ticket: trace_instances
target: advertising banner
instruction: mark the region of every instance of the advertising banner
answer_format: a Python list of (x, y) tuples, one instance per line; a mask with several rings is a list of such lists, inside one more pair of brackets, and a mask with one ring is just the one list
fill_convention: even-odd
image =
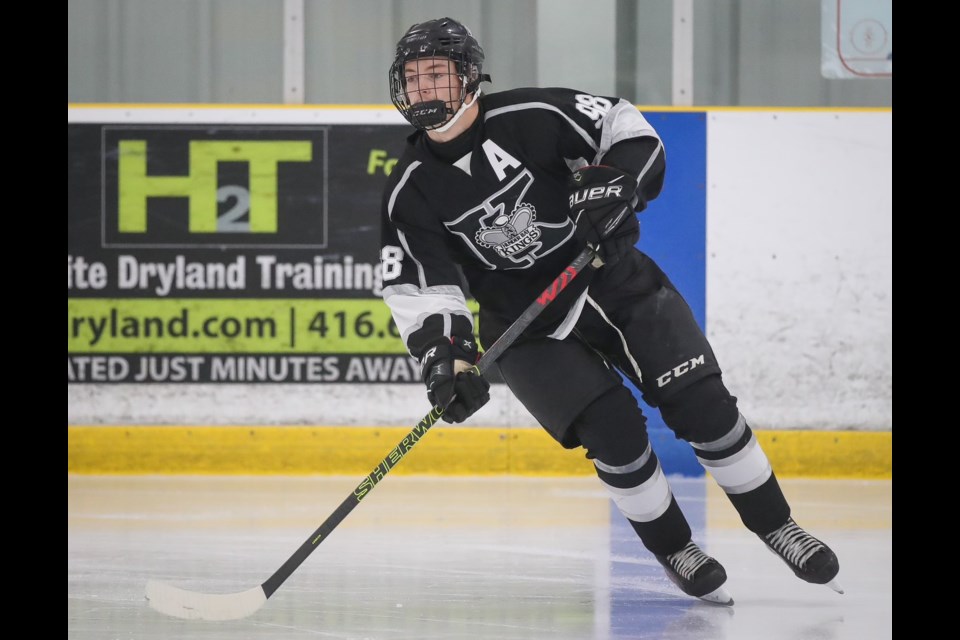
[(382, 186), (402, 147), (408, 127), (348, 125), (135, 125), (71, 123), (68, 127), (68, 382), (124, 383), (177, 382), (418, 382), (417, 366), (406, 353), (385, 304), (380, 300), (379, 215)]

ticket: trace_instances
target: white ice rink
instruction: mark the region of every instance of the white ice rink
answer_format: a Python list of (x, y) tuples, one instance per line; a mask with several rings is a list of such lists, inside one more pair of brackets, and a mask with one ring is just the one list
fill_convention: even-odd
[(149, 608), (143, 593), (149, 579), (196, 591), (221, 594), (251, 589), (270, 577), (356, 487), (361, 477), (69, 476), (68, 480), (68, 639), (73, 640), (309, 640), (629, 640), (883, 640), (892, 637), (892, 481), (780, 480), (798, 523), (832, 546), (840, 560), (844, 595), (800, 581), (741, 524), (734, 510), (709, 478), (671, 478), (673, 487), (700, 544), (725, 565), (735, 607), (718, 607), (683, 595), (666, 577), (594, 478), (387, 476), (251, 617), (226, 623), (170, 618)]

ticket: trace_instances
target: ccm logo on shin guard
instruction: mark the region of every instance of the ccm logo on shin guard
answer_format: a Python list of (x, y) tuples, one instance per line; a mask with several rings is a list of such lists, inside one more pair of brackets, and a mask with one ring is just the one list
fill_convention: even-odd
[(658, 388), (666, 385), (674, 379), (679, 377), (691, 370), (705, 363), (704, 358), (702, 354), (697, 357), (691, 359), (675, 367), (671, 370), (657, 377)]

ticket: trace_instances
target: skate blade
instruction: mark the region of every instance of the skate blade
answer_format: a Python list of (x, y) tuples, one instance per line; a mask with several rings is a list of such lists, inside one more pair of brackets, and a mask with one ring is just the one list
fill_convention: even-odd
[(836, 592), (840, 594), (844, 594), (845, 592), (839, 583), (836, 579), (829, 581), (826, 585)]
[(721, 586), (711, 592), (698, 597), (703, 600), (715, 604), (726, 606), (731, 606), (734, 604), (734, 600), (724, 587)]

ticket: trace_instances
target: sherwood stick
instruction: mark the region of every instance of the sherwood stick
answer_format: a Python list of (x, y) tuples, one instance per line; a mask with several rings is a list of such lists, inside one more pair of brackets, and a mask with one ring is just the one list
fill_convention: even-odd
[[(288, 559), (279, 569), (262, 584), (245, 591), (226, 594), (208, 594), (181, 589), (153, 579), (147, 582), (145, 594), (151, 608), (167, 615), (184, 619), (217, 620), (235, 620), (249, 616), (261, 608), (271, 596), (298, 567), (426, 433), (442, 416), (444, 407), (435, 406), (373, 470), (340, 505)], [(473, 369), (477, 373), (482, 375), (557, 296), (587, 267), (595, 269), (603, 264), (591, 248), (587, 246), (530, 305), (512, 325), (483, 354)]]

